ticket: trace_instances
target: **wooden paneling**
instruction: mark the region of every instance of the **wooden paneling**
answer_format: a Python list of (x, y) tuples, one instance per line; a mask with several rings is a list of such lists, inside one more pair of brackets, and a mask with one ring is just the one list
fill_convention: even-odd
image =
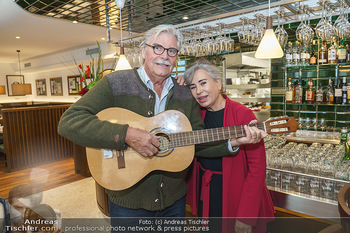
[(4, 140), (5, 152), (7, 157), (8, 167), (11, 170), (22, 169), (68, 158), (73, 156), (73, 143), (59, 135), (57, 131), (58, 123), (60, 118), (63, 113), (70, 105), (55, 105), (51, 106), (47, 106), (3, 109), (2, 109), (4, 130)]

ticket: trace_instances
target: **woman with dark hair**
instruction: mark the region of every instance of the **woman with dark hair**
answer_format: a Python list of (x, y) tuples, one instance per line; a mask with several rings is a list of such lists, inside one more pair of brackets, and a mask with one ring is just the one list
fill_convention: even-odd
[[(211, 217), (228, 217), (227, 221), (223, 221), (218, 226), (222, 228), (222, 232), (233, 232), (233, 228), (236, 233), (265, 232), (267, 222), (272, 220), (274, 216), (274, 209), (269, 192), (265, 184), (266, 162), (266, 157), (264, 145), (262, 138), (266, 136), (265, 132), (254, 127), (250, 127), (244, 126), (246, 136), (238, 139), (231, 139), (231, 146), (239, 147), (239, 152), (235, 155), (230, 155), (222, 157), (210, 158), (197, 155), (194, 161), (192, 174), (188, 183), (187, 202), (192, 208), (192, 213), (204, 218)], [(201, 114), (206, 128), (213, 128), (240, 125), (246, 125), (250, 123), (258, 123), (252, 111), (240, 103), (231, 100), (225, 95), (221, 94), (221, 81), (220, 74), (216, 67), (207, 60), (201, 59), (187, 68), (184, 77), (186, 83), (190, 88), (193, 96), (201, 107)], [(214, 232), (220, 232), (215, 225), (215, 229), (210, 229)]]

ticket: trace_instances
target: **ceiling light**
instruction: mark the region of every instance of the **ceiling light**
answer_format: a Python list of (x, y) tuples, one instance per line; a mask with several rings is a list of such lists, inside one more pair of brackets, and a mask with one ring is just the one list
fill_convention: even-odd
[(124, 53), (124, 49), (122, 39), (122, 16), (121, 11), (124, 6), (125, 2), (125, 0), (115, 0), (115, 2), (118, 8), (119, 8), (120, 14), (120, 32), (121, 36), (120, 43), (120, 54), (119, 59), (116, 66), (115, 70), (123, 70), (132, 69), (132, 68), (127, 60), (125, 55)]
[(115, 69), (116, 71), (119, 70), (125, 70), (132, 69), (132, 68), (129, 63), (124, 53), (124, 47), (121, 47), (120, 50), (120, 55)]
[(188, 20), (190, 18), (187, 16), (183, 16), (182, 20), (183, 19), (184, 20)]
[(269, 1), (269, 15), (266, 20), (266, 29), (263, 37), (259, 45), (255, 54), (256, 59), (257, 58), (280, 58), (284, 56), (284, 53), (276, 36), (273, 29), (272, 21), (273, 21), (271, 16), (270, 15), (270, 0)]
[(76, 24), (79, 23), (75, 20), (71, 22), (74, 24)]
[(17, 36), (14, 38), (19, 39), (20, 39), (20, 36)]
[(120, 9), (124, 8), (125, 2), (125, 0), (115, 0), (116, 6)]
[[(13, 83), (15, 84), (11, 84), (12, 91), (12, 95), (17, 96), (21, 95), (32, 94), (32, 91), (31, 84), (21, 83)], [(18, 55), (18, 59), (19, 67), (20, 76), (22, 76), (21, 74), (20, 57), (20, 50), (17, 50)]]

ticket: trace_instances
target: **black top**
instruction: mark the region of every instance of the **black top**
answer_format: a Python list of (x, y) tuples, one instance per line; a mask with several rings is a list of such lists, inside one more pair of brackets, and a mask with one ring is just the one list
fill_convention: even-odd
[[(223, 127), (224, 109), (217, 111), (207, 111), (206, 114), (204, 121), (205, 127), (207, 129), (214, 128)], [(200, 158), (198, 159), (200, 163), (204, 169), (208, 169), (212, 171), (222, 171), (222, 159), (223, 158), (220, 157), (216, 158)]]
[[(210, 192), (209, 213), (209, 217), (222, 217), (222, 174), (213, 174), (210, 183)], [(217, 111), (207, 111), (204, 121), (205, 125), (205, 128), (214, 128), (223, 127), (224, 109)], [(222, 171), (222, 157), (212, 158), (203, 158), (198, 157), (198, 160), (203, 168), (207, 170), (216, 171)], [(210, 220), (210, 232), (221, 232), (221, 222), (220, 218), (215, 218)], [(198, 210), (198, 214), (201, 218), (203, 209), (203, 204), (201, 200), (199, 200)], [(204, 176), (204, 171), (200, 168), (200, 181), (199, 179), (200, 194), (201, 196), (202, 178), (203, 174)]]

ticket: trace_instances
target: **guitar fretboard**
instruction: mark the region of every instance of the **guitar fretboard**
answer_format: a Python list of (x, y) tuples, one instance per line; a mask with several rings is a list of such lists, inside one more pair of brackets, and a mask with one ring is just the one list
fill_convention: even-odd
[[(168, 134), (170, 140), (169, 144), (169, 148), (174, 148), (192, 145), (211, 142), (229, 139), (236, 138), (244, 137), (246, 135), (243, 124), (238, 126), (224, 127), (192, 131), (175, 133)], [(264, 123), (258, 123), (256, 124), (251, 124), (248, 126), (254, 126), (261, 130), (265, 131)]]

